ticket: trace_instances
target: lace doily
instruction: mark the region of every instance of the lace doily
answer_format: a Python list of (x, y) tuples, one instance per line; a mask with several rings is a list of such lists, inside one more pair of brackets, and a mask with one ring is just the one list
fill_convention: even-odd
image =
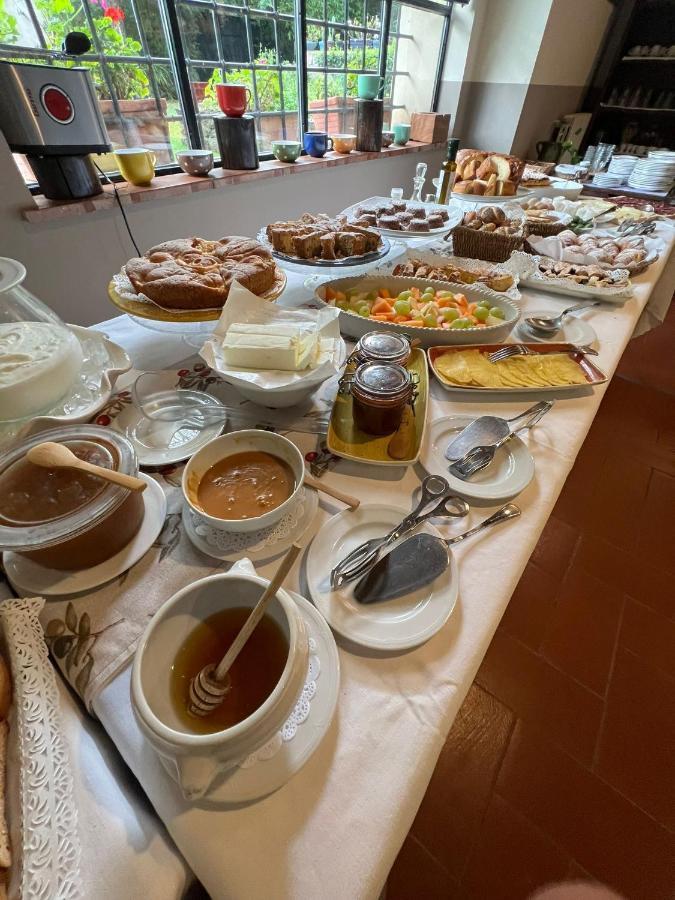
[(298, 729), (309, 717), (311, 709), (311, 702), (316, 693), (317, 687), (316, 683), (320, 674), (320, 661), (316, 653), (316, 641), (310, 637), (309, 642), (310, 655), (307, 675), (302, 692), (291, 714), (282, 727), (272, 739), (262, 747), (250, 754), (238, 767), (246, 769), (256, 764), (270, 759), (279, 751), (283, 744), (290, 741), (296, 736)]
[(302, 490), (286, 514), (275, 525), (252, 532), (229, 532), (218, 529), (206, 523), (203, 518), (189, 508), (183, 507), (192, 531), (209, 546), (225, 554), (245, 552), (255, 552), (268, 548), (281, 541), (287, 541), (289, 534), (297, 530), (306, 513), (306, 505), (305, 490)]
[(20, 896), (34, 900), (78, 900), (81, 896), (80, 858), (81, 852), (78, 830), (78, 819), (69, 757), (61, 732), (58, 691), (54, 671), (49, 661), (42, 628), (38, 616), (44, 605), (43, 599), (6, 600), (0, 606), (0, 617), (10, 657), (14, 691), (13, 700), (18, 738), (22, 847), (16, 854), (22, 863)]

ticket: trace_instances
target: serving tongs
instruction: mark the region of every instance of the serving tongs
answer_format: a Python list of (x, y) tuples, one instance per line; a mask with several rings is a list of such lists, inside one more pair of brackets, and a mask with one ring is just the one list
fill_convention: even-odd
[[(373, 538), (356, 547), (332, 569), (330, 580), (332, 590), (337, 590), (346, 583), (364, 574), (374, 566), (387, 548), (403, 537), (411, 533), (425, 521), (435, 517), (464, 517), (468, 512), (469, 508), (467, 503), (459, 497), (452, 496), (452, 490), (447, 480), (439, 476), (431, 475), (424, 478), (420, 498), (414, 510), (387, 534), (380, 538)], [(429, 510), (431, 503), (436, 504)]]

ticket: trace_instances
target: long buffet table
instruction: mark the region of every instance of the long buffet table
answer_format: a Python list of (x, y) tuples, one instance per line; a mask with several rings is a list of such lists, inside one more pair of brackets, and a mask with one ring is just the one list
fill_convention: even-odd
[[(523, 516), (455, 549), (460, 576), (459, 600), (451, 618), (440, 632), (423, 646), (402, 654), (378, 655), (339, 643), (341, 682), (337, 712), (328, 733), (308, 763), (289, 783), (263, 801), (235, 808), (190, 807), (184, 802), (139, 735), (129, 705), (129, 664), (114, 676), (93, 701), (94, 712), (140, 784), (126, 777), (99, 725), (84, 719), (64, 686), (62, 713), (74, 767), (81, 828), (83, 893), (87, 898), (179, 898), (194, 873), (213, 897), (271, 900), (275, 898), (377, 898), (414, 817), (448, 733), (514, 589), (547, 520), (595, 416), (606, 386), (560, 401), (527, 439), (536, 463), (536, 478), (516, 500)], [(611, 378), (646, 305), (650, 304), (650, 318), (661, 320), (675, 285), (675, 254), (668, 263), (674, 232), (665, 224), (659, 231), (668, 247), (657, 263), (635, 281), (635, 296), (622, 306), (605, 305), (588, 316), (599, 337), (599, 367)], [(408, 507), (425, 471), (420, 467), (384, 469), (341, 462), (323, 477), (365, 502), (388, 502)], [(130, 353), (136, 370), (171, 367), (191, 353), (182, 340), (140, 328), (124, 316), (98, 326)], [(433, 382), (429, 420), (454, 413), (479, 414), (489, 408), (509, 416), (523, 408), (523, 400), (460, 401)], [(562, 309), (568, 298), (523, 290), (522, 309)], [(308, 295), (301, 277), (291, 274), (282, 303), (301, 303)], [(306, 591), (302, 560), (287, 583), (292, 590)], [(314, 530), (340, 507), (322, 502)], [(256, 566), (263, 575), (271, 575), (276, 562)], [(471, 523), (485, 516), (484, 510), (471, 510)], [(159, 817), (148, 808), (144, 791)]]

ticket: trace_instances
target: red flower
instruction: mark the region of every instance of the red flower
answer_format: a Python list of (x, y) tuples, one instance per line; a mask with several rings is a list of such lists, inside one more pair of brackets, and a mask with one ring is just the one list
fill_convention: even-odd
[(110, 19), (114, 23), (122, 22), (125, 17), (123, 10), (118, 7), (110, 6), (105, 9), (104, 16)]

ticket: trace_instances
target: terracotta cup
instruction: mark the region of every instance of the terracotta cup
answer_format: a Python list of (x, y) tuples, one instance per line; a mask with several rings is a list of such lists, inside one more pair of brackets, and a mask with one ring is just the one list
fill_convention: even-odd
[(218, 103), (223, 113), (228, 116), (237, 117), (243, 116), (251, 99), (251, 91), (245, 85), (237, 84), (216, 84), (216, 90)]

